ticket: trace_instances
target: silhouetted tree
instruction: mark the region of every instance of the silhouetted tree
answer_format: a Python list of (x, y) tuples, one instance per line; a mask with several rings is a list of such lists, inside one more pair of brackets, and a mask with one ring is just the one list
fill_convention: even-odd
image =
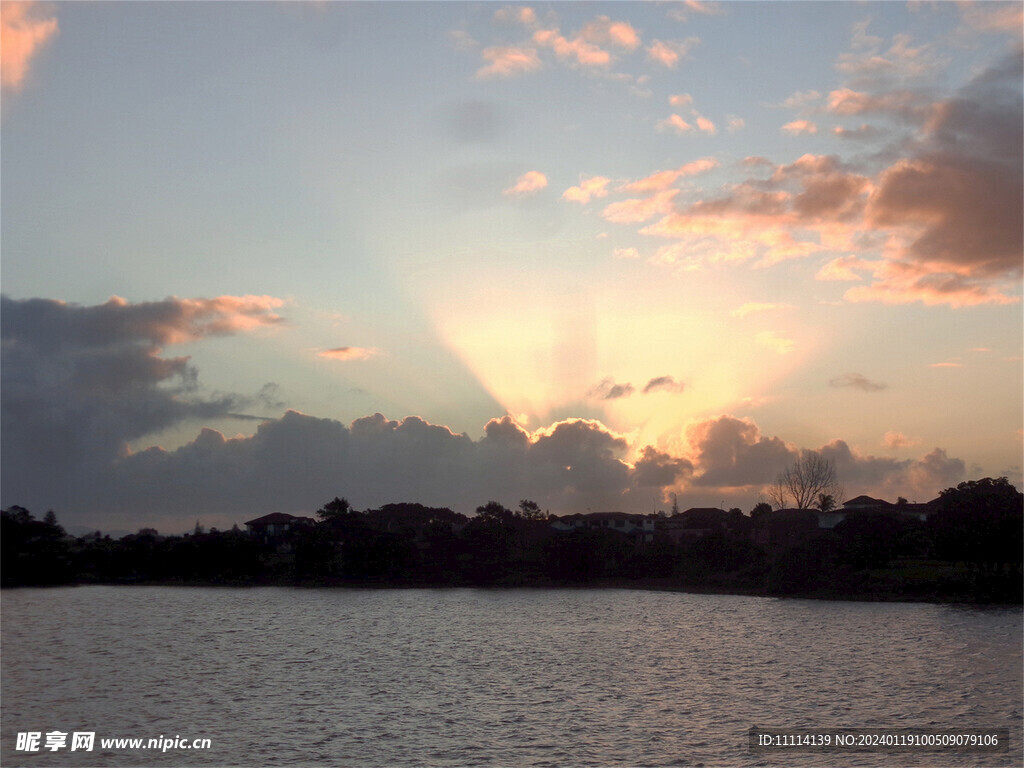
[(519, 516), (524, 519), (537, 521), (546, 519), (546, 515), (541, 511), (540, 507), (535, 501), (524, 499), (519, 502)]
[(317, 517), (322, 520), (331, 520), (336, 518), (349, 516), (353, 511), (350, 504), (346, 498), (340, 498), (336, 497), (326, 504), (316, 512)]
[(957, 487), (944, 490), (940, 495), (940, 509), (929, 517), (928, 527), (932, 535), (936, 553), (940, 558), (963, 561), (973, 566), (1000, 570), (1007, 564), (1019, 572), (1021, 566), (1022, 519), (1024, 519), (1024, 495), (1011, 485), (1005, 477), (996, 479), (988, 478), (960, 483)]
[(496, 501), (488, 501), (485, 505), (477, 507), (476, 512), (477, 516), (477, 520), (488, 522), (502, 523), (510, 521), (514, 517), (514, 513)]
[(837, 478), (834, 462), (813, 451), (805, 451), (794, 463), (780, 474), (770, 493), (775, 501), (777, 495), (783, 503), (791, 498), (796, 509), (809, 509), (813, 501), (821, 495), (831, 496), (834, 502), (843, 494)]
[(894, 557), (905, 554), (911, 554), (916, 534), (921, 526), (921, 521), (889, 512), (859, 511), (848, 514), (833, 530), (838, 546), (838, 558), (853, 569), (885, 568)]
[(0, 513), (0, 560), (2, 564), (2, 585), (7, 586), (65, 583), (71, 579), (72, 571), (69, 546), (63, 529), (57, 522), (55, 514), (50, 510), (42, 521), (35, 520), (28, 510), (19, 506), (14, 506)]

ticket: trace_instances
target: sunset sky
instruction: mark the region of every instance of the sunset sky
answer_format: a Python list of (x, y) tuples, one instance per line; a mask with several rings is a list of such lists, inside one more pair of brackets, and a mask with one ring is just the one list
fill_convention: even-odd
[(1022, 5), (1018, 3), (691, 2), (671, 3), (33, 3), (2, 3), (2, 505), (54, 511), (65, 525), (178, 532), (196, 523), (224, 527), (276, 510), (308, 515), (336, 495), (362, 509), (400, 500), (447, 506), (467, 514), (491, 498), (512, 507), (528, 497), (555, 513), (618, 510), (646, 513), (672, 505), (751, 508), (766, 485), (804, 449), (834, 459), (846, 493), (925, 501), (962, 480), (998, 475), (1022, 483)]

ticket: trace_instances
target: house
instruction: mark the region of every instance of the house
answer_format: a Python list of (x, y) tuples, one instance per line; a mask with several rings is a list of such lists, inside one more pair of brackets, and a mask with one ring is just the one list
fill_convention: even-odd
[(711, 535), (724, 533), (727, 528), (728, 513), (723, 510), (715, 508), (690, 508), (683, 512), (678, 512), (670, 517), (658, 519), (655, 524), (659, 537), (670, 540), (673, 544), (678, 544), (683, 541), (694, 541)]
[(849, 515), (855, 513), (883, 513), (901, 516), (911, 516), (923, 522), (938, 508), (940, 499), (935, 499), (926, 503), (910, 503), (901, 498), (898, 502), (894, 504), (882, 499), (878, 499), (865, 495), (859, 495), (845, 502), (841, 509), (835, 510), (825, 513), (819, 513), (819, 527), (826, 529), (832, 529), (841, 522)]
[(763, 513), (755, 518), (751, 533), (754, 543), (771, 550), (779, 550), (791, 548), (819, 535), (820, 529), (819, 516), (814, 510), (798, 509), (781, 509)]
[(295, 516), (291, 514), (276, 512), (246, 522), (245, 525), (248, 533), (252, 538), (260, 543), (268, 545), (274, 545), (279, 552), (286, 552), (291, 550), (291, 538), (296, 531), (317, 525), (313, 518)]
[(640, 543), (647, 543), (653, 541), (655, 530), (655, 516), (617, 512), (598, 512), (584, 514), (578, 513), (557, 518), (551, 523), (551, 527), (560, 531), (593, 530), (609, 530), (633, 537)]

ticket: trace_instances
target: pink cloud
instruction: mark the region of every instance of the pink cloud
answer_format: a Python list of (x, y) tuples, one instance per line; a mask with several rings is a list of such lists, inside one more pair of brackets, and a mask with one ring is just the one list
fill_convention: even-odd
[(378, 350), (370, 348), (346, 346), (320, 351), (317, 356), (340, 361), (365, 360), (377, 354)]
[(670, 41), (654, 40), (647, 50), (647, 55), (649, 59), (669, 69), (674, 69), (682, 59), (687, 58), (691, 49), (701, 42), (698, 37), (691, 37), (681, 41)]
[(985, 32), (1005, 32), (1019, 39), (1020, 32), (1024, 24), (1024, 7), (1016, 3), (1005, 4), (987, 3), (982, 4), (974, 3), (962, 3), (957, 5), (961, 13), (961, 17), (966, 26), (974, 30)]
[(818, 129), (816, 124), (807, 120), (796, 120), (782, 126), (781, 130), (786, 133), (793, 135), (816, 134)]
[(77, 316), (84, 332), (93, 326), (105, 328), (103, 332), (118, 333), (146, 339), (157, 345), (169, 345), (187, 343), (213, 336), (223, 336), (278, 325), (284, 321), (274, 310), (284, 305), (284, 300), (275, 297), (247, 295), (192, 299), (171, 297), (158, 302), (131, 303), (116, 295), (102, 305), (84, 308), (62, 302), (50, 302), (55, 306), (61, 306), (71, 316)]
[(931, 266), (893, 259), (884, 259), (875, 261), (863, 261), (850, 269), (867, 269), (875, 279), (871, 284), (852, 287), (843, 295), (846, 300), (852, 302), (875, 302), (892, 305), (919, 302), (929, 306), (947, 305), (953, 308), (961, 308), (988, 304), (1001, 305), (1018, 303), (1021, 297), (1009, 295), (1003, 291), (998, 283), (961, 274), (946, 272)]
[(841, 126), (837, 126), (833, 128), (833, 133), (838, 137), (844, 139), (868, 139), (873, 138), (880, 134), (880, 130), (866, 123), (862, 123), (858, 128), (848, 128)]
[(623, 248), (621, 249), (616, 249), (612, 252), (614, 257), (620, 259), (639, 259), (639, 251), (635, 248)]
[(885, 433), (883, 440), (883, 445), (890, 448), (898, 448), (915, 446), (920, 444), (920, 440), (909, 438), (901, 432), (894, 431), (890, 431)]
[(815, 279), (826, 281), (860, 281), (864, 279), (854, 271), (855, 268), (864, 269), (868, 268), (867, 262), (853, 256), (846, 256), (834, 259), (821, 268), (817, 274)]
[(652, 45), (648, 48), (648, 57), (652, 60), (657, 62), (668, 68), (674, 68), (678, 63), (680, 56), (672, 47), (660, 40), (655, 40)]
[(670, 106), (679, 107), (690, 106), (693, 102), (693, 97), (689, 94), (679, 94), (670, 96), (668, 101)]
[(828, 109), (831, 113), (842, 116), (851, 116), (867, 114), (876, 114), (892, 116), (911, 121), (919, 121), (927, 118), (935, 106), (923, 93), (907, 90), (885, 92), (874, 94), (854, 90), (845, 87), (833, 91), (829, 94)]
[(713, 135), (716, 134), (717, 130), (715, 124), (710, 120), (702, 116), (698, 115), (696, 119), (698, 129), (703, 132)]
[(665, 214), (672, 210), (672, 200), (679, 193), (679, 189), (668, 189), (657, 193), (651, 197), (639, 199), (631, 199), (610, 204), (602, 211), (602, 216), (608, 221), (615, 223), (637, 223), (646, 221), (654, 216)]
[(581, 37), (570, 40), (559, 34), (558, 29), (542, 29), (534, 33), (533, 38), (534, 43), (542, 47), (551, 48), (559, 59), (565, 61), (575, 60), (578, 65), (586, 67), (608, 67), (611, 63), (611, 55), (605, 50), (587, 41)]
[(681, 177), (695, 176), (717, 168), (719, 164), (715, 158), (707, 157), (686, 164), (674, 170), (661, 171), (639, 180), (625, 185), (620, 188), (624, 191), (639, 193), (658, 191), (666, 189), (673, 184)]
[(484, 49), (481, 53), (481, 57), (489, 63), (478, 70), (476, 74), (477, 78), (484, 79), (495, 77), (510, 77), (539, 70), (542, 65), (536, 50), (532, 48), (509, 46), (495, 46)]
[(808, 90), (810, 91), (796, 92), (782, 103), (782, 106), (793, 109), (800, 109), (805, 107), (821, 98), (821, 93), (815, 90)]
[(504, 189), (503, 194), (511, 196), (523, 196), (533, 194), (542, 189), (548, 186), (547, 176), (539, 171), (529, 171), (518, 178), (517, 182), (511, 187)]
[(602, 15), (588, 23), (580, 30), (580, 37), (587, 42), (598, 44), (611, 44), (630, 51), (635, 50), (640, 44), (640, 37), (636, 30), (627, 22), (614, 22), (608, 17)]
[(861, 80), (872, 78), (898, 78), (903, 80), (923, 76), (945, 67), (949, 60), (938, 54), (933, 44), (912, 45), (912, 37), (906, 34), (898, 34), (894, 36), (888, 49), (883, 51), (883, 39), (866, 34), (866, 24), (859, 24), (855, 29), (853, 45), (855, 50), (840, 54), (836, 64), (837, 69)]
[(783, 260), (808, 256), (827, 248), (845, 247), (850, 243), (863, 212), (872, 186), (867, 178), (845, 170), (833, 157), (806, 155), (788, 165), (776, 166), (757, 160), (758, 165), (773, 168), (769, 179), (754, 179), (733, 186), (719, 198), (708, 198), (671, 213), (640, 231), (645, 234), (678, 240), (680, 245), (660, 249), (655, 257), (663, 264), (677, 264), (682, 257), (689, 268), (700, 268), (703, 264), (745, 260), (759, 257), (758, 266), (767, 266)]
[(58, 21), (51, 14), (51, 7), (33, 2), (5, 2), (0, 5), (0, 72), (2, 72), (2, 87), (16, 91), (21, 88), (27, 75), (30, 62), (39, 50), (58, 33)]
[(529, 7), (520, 7), (518, 8), (508, 7), (497, 10), (494, 15), (495, 20), (501, 22), (517, 22), (528, 27), (536, 26), (537, 20), (535, 11)]
[(563, 192), (562, 199), (569, 201), (584, 204), (588, 203), (592, 198), (602, 198), (608, 195), (607, 187), (611, 180), (605, 177), (597, 176), (581, 181), (580, 185), (569, 188)]
[(694, 130), (693, 126), (686, 122), (682, 117), (677, 114), (673, 114), (667, 118), (657, 123), (655, 128), (659, 131), (673, 131), (680, 135), (692, 132)]
[(733, 116), (728, 118), (726, 130), (730, 133), (735, 133), (741, 130), (745, 127), (745, 119)]

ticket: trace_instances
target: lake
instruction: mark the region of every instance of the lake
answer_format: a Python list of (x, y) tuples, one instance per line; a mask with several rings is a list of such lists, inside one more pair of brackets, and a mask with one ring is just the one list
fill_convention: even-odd
[[(589, 766), (1018, 766), (1022, 764), (1022, 610), (904, 603), (835, 602), (630, 590), (337, 589), (86, 586), (5, 590), (2, 595), (2, 738), (0, 760), (4, 766)], [(748, 730), (754, 725), (766, 728), (1009, 728), (1009, 753), (754, 753), (748, 749)], [(100, 745), (106, 738), (162, 738), (159, 750)], [(17, 751), (18, 733), (42, 733), (39, 751)], [(70, 749), (74, 732), (95, 733), (94, 749)], [(45, 733), (68, 733), (65, 748), (46, 750)], [(178, 749), (175, 745), (207, 738), (210, 748)]]

